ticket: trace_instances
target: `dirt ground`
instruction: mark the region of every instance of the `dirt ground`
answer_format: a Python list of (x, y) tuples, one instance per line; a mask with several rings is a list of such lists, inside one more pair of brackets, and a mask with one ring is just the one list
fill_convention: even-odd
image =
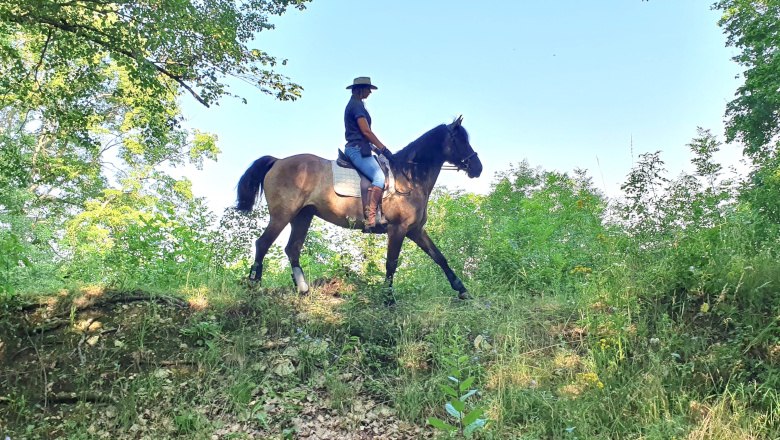
[[(217, 438), (376, 439), (431, 438), (431, 429), (399, 420), (390, 402), (383, 402), (363, 384), (370, 378), (343, 368), (327, 367), (327, 358), (338, 349), (326, 341), (311, 340), (307, 335), (284, 334), (296, 325), (261, 317), (263, 311), (240, 303), (222, 310), (222, 316), (214, 316), (201, 302), (136, 292), (109, 292), (97, 289), (76, 294), (64, 293), (37, 304), (21, 304), (7, 309), (0, 327), (0, 438), (157, 438)], [(322, 301), (339, 302), (338, 296), (325, 296)], [(313, 312), (290, 309), (290, 313), (304, 314)]]

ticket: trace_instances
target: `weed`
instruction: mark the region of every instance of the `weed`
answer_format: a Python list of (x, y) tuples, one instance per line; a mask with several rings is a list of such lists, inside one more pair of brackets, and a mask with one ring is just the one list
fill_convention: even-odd
[(469, 399), (478, 393), (477, 389), (472, 387), (475, 377), (467, 374), (466, 366), (469, 356), (461, 356), (457, 358), (443, 358), (449, 369), (449, 374), (447, 378), (451, 384), (441, 384), (440, 387), (448, 400), (444, 407), (446, 412), (454, 422), (454, 425), (435, 417), (427, 418), (428, 423), (440, 430), (451, 433), (456, 433), (463, 437), (470, 437), (474, 432), (485, 428), (488, 420), (482, 417), (485, 412), (484, 407), (470, 405)]
[(184, 435), (189, 435), (201, 430), (208, 425), (208, 421), (200, 414), (192, 410), (187, 410), (185, 409), (174, 415), (174, 422), (177, 433)]

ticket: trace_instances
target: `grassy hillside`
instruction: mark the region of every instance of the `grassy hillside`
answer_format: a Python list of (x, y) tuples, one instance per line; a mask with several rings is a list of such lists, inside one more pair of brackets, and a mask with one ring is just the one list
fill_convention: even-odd
[[(606, 201), (583, 173), (561, 174), (519, 165), (499, 176), (488, 196), (439, 191), (430, 206), (429, 232), (469, 288), (474, 300), (458, 302), (438, 268), (411, 243), (405, 243), (395, 288), (397, 307), (383, 306), (384, 238), (331, 230), (318, 223), (306, 244), (303, 266), (314, 286), (310, 297), (297, 297), (281, 250), (273, 252), (263, 287), (243, 285), (251, 228), (265, 221), (262, 210), (247, 218), (227, 212), (216, 232), (206, 229), (204, 217), (194, 215), (177, 223), (148, 218), (72, 224), (61, 245), (71, 258), (46, 261), (20, 243), (3, 245), (26, 255), (29, 264), (3, 266), (4, 290), (0, 313), (0, 434), (13, 438), (460, 438), (467, 424), (452, 414), (487, 420), (467, 435), (487, 439), (753, 439), (780, 438), (780, 273), (778, 224), (754, 206), (735, 182), (721, 182), (697, 174), (664, 182), (659, 156), (644, 155), (624, 186), (624, 202)], [(430, 425), (434, 417), (457, 428), (451, 432)], [(469, 394), (459, 411), (450, 394)]]

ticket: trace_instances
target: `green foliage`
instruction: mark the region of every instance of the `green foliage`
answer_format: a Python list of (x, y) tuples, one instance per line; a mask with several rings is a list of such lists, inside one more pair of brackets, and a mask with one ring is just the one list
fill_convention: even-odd
[[(3, 85), (17, 92), (20, 99), (28, 92), (37, 96), (34, 83), (54, 65), (85, 62), (82, 69), (72, 71), (61, 77), (63, 86), (71, 86), (81, 81), (92, 82), (102, 74), (99, 70), (113, 64), (153, 100), (163, 95), (169, 86), (182, 87), (206, 105), (216, 102), (221, 96), (228, 94), (224, 81), (225, 75), (240, 78), (281, 99), (293, 99), (298, 96), (300, 88), (272, 71), (277, 59), (260, 50), (248, 47), (248, 43), (259, 32), (273, 28), (268, 16), (283, 14), (288, 7), (304, 8), (304, 0), (251, 1), (240, 4), (228, 2), (97, 2), (87, 0), (67, 3), (52, 1), (21, 2), (11, 1), (0, 2), (0, 22), (7, 37), (0, 40), (0, 54), (8, 71)], [(33, 64), (25, 58), (18, 44), (28, 45), (32, 53), (41, 55)], [(116, 98), (121, 99), (129, 96), (119, 93)], [(142, 93), (130, 99), (141, 99)]]
[(206, 320), (204, 319), (193, 323), (188, 326), (181, 329), (180, 334), (191, 339), (197, 345), (203, 346), (203, 345), (211, 345), (213, 340), (219, 337), (221, 330), (221, 326), (216, 322), (212, 320)]
[(765, 218), (776, 226), (780, 224), (780, 205), (777, 201), (780, 196), (780, 157), (765, 161), (751, 173), (750, 179), (741, 193), (740, 198), (748, 204), (749, 208), (756, 212), (759, 217)]
[(651, 233), (657, 232), (661, 226), (661, 214), (657, 208), (662, 198), (661, 192), (664, 184), (669, 180), (663, 176), (664, 170), (664, 163), (660, 158), (660, 150), (653, 153), (645, 153), (640, 155), (637, 165), (630, 172), (625, 183), (621, 187), (625, 194), (626, 205), (623, 211), (623, 219), (634, 231)]
[(468, 374), (467, 363), (469, 357), (464, 355), (456, 358), (447, 357), (442, 359), (449, 369), (447, 379), (450, 384), (441, 384), (440, 388), (446, 397), (447, 401), (444, 408), (449, 417), (454, 421), (454, 425), (435, 417), (428, 418), (427, 422), (434, 427), (445, 432), (458, 434), (462, 437), (470, 437), (474, 432), (485, 428), (488, 420), (482, 417), (485, 411), (484, 407), (469, 405), (469, 399), (477, 394), (478, 390), (472, 387), (476, 378)]
[[(651, 336), (655, 334), (663, 351), (678, 364), (668, 378), (695, 393), (699, 387), (721, 393), (730, 387), (748, 387), (767, 396), (755, 405), (763, 410), (774, 411), (777, 404), (776, 395), (771, 390), (780, 378), (774, 355), (776, 341), (769, 336), (776, 326), (775, 312), (780, 306), (776, 296), (777, 276), (777, 228), (765, 211), (756, 210), (750, 204), (738, 203), (732, 182), (716, 180), (719, 168), (710, 162), (712, 152), (716, 151), (717, 143), (709, 132), (699, 130), (699, 136), (690, 144), (697, 175), (684, 175), (665, 186), (655, 185), (656, 191), (653, 197), (646, 197), (654, 177), (664, 170), (657, 167), (659, 160), (640, 161), (624, 188), (647, 201), (641, 206), (631, 200), (621, 208), (634, 222), (627, 223), (626, 270), (633, 274), (628, 280), (650, 315), (638, 322)], [(756, 196), (754, 188), (739, 195), (744, 200)]]
[(780, 131), (780, 77), (776, 74), (780, 69), (780, 34), (776, 31), (780, 20), (780, 4), (775, 0), (719, 0), (712, 7), (724, 12), (719, 22), (727, 37), (727, 43), (740, 51), (733, 59), (744, 67), (744, 84), (738, 88), (735, 99), (728, 104), (726, 112), (727, 120), (727, 139), (742, 141), (745, 154), (756, 159), (762, 159), (774, 156), (777, 152), (777, 136)]
[(256, 209), (248, 213), (242, 213), (232, 208), (226, 208), (218, 223), (216, 234), (214, 234), (214, 252), (215, 262), (217, 267), (225, 266), (230, 267), (247, 258), (247, 254), (253, 249), (254, 242), (258, 238), (257, 234), (268, 221), (268, 213), (267, 208), (264, 204), (260, 209)]
[(208, 425), (208, 421), (203, 419), (203, 416), (191, 410), (183, 410), (175, 415), (173, 420), (178, 433), (184, 435), (191, 434), (202, 429)]
[(574, 177), (565, 174), (535, 170), (524, 164), (499, 176), (498, 182), (482, 206), (484, 218), (483, 246), (484, 262), (478, 271), (482, 277), (512, 286), (519, 286), (536, 293), (570, 291), (576, 288), (582, 275), (594, 271), (601, 263), (602, 244), (608, 232), (602, 223), (601, 217), (605, 204), (601, 196), (593, 189), (590, 179), (583, 172), (577, 171)]
[(748, 202), (750, 207), (776, 224), (780, 223), (777, 200), (780, 195), (780, 160), (778, 153), (780, 126), (780, 79), (776, 73), (780, 68), (780, 34), (776, 31), (780, 23), (780, 4), (775, 0), (720, 0), (712, 6), (723, 13), (719, 23), (727, 37), (727, 43), (740, 51), (733, 59), (744, 67), (744, 84), (738, 88), (735, 99), (728, 104), (726, 111), (727, 120), (726, 135), (729, 141), (736, 140), (741, 142), (745, 154), (754, 160), (755, 167), (742, 195), (742, 199)]
[[(719, 166), (712, 160), (720, 144), (710, 132), (700, 129), (689, 145), (695, 172), (667, 181), (660, 153), (642, 156), (625, 183), (626, 200), (608, 205), (584, 173), (547, 172), (522, 164), (501, 175), (487, 196), (439, 190), (430, 201), (428, 230), (477, 300), (454, 304), (444, 298), (453, 294), (435, 264), (411, 243), (406, 244), (396, 283), (399, 306), (391, 311), (377, 306), (380, 293), (375, 281), (383, 275), (385, 238), (329, 229), (316, 221), (301, 258), (309, 275), (342, 283), (337, 296), (322, 296), (313, 282), (313, 297), (298, 300), (292, 294), (287, 258), (277, 246), (267, 262), (266, 288), (249, 293), (234, 282), (244, 276), (254, 241), (268, 219), (265, 208), (246, 215), (227, 209), (218, 222), (191, 193), (189, 183), (143, 167), (84, 203), (84, 209), (70, 216), (61, 240), (52, 231), (51, 223), (21, 215), (34, 194), (23, 190), (2, 194), (9, 208), (3, 215), (4, 283), (24, 295), (45, 277), (119, 287), (149, 286), (157, 290), (182, 292), (212, 309), (231, 303), (230, 313), (198, 315), (171, 333), (199, 364), (207, 365), (220, 400), (223, 413), (205, 415), (176, 400), (171, 404), (171, 428), (180, 435), (196, 436), (214, 429), (211, 418), (233, 413), (263, 429), (293, 430), (282, 422), (300, 413), (299, 403), (289, 403), (282, 414), (264, 411), (270, 395), (299, 400), (301, 384), (315, 384), (330, 398), (327, 407), (349, 415), (355, 402), (369, 393), (393, 404), (400, 417), (421, 425), (426, 420), (447, 435), (512, 438), (523, 435), (550, 438), (626, 438), (642, 436), (679, 437), (694, 431), (717, 439), (691, 412), (707, 410), (728, 439), (745, 432), (768, 438), (780, 429), (775, 413), (780, 406), (780, 341), (777, 337), (780, 231), (770, 211), (772, 187), (759, 194), (756, 188), (721, 179)], [(164, 371), (124, 390), (119, 413), (126, 430), (139, 415), (136, 409), (149, 389), (166, 388)], [(156, 321), (150, 314), (127, 345), (144, 353), (155, 345)], [(57, 263), (46, 263), (44, 252), (34, 245), (36, 237), (48, 237), (62, 256)], [(268, 381), (280, 384), (270, 391)]]
[(178, 100), (186, 92), (207, 106), (230, 94), (225, 81), (230, 76), (254, 84), (259, 90), (283, 100), (300, 97), (300, 87), (272, 71), (280, 60), (248, 45), (258, 32), (274, 28), (268, 18), (292, 8), (304, 9), (305, 0), (230, 2), (146, 2), (42, 1), (24, 2), (0, 0), (0, 216), (0, 229), (8, 261), (3, 266), (4, 285), (25, 258), (36, 263), (15, 280), (49, 286), (67, 279), (111, 284), (136, 283), (151, 285), (206, 274), (239, 262), (222, 244), (209, 229), (213, 220), (199, 199), (193, 197), (189, 181), (172, 177), (166, 170), (189, 164), (200, 168), (205, 160), (216, 160), (219, 152), (214, 135), (184, 128)]
[[(80, 278), (86, 281), (113, 284), (126, 282), (131, 280), (136, 283), (164, 286), (167, 280), (188, 279), (188, 274), (209, 271), (213, 266), (213, 251), (209, 245), (211, 238), (208, 228), (213, 220), (200, 200), (191, 198), (187, 184), (177, 190), (178, 181), (160, 188), (164, 191), (156, 194), (131, 187), (126, 191), (106, 190), (100, 198), (86, 202), (86, 210), (67, 221), (65, 242), (75, 258), (69, 270), (80, 274)], [(93, 268), (100, 268), (100, 272), (95, 273)]]
[(24, 247), (17, 236), (11, 231), (6, 231), (0, 230), (0, 294), (5, 295), (11, 295), (15, 293), (14, 283), (12, 283), (14, 268), (21, 263), (28, 265), (32, 264), (28, 258), (24, 256)]
[[(156, 405), (164, 408), (156, 434), (207, 438), (223, 427), (222, 420), (272, 436), (293, 436), (304, 407), (327, 396), (324, 406), (345, 415), (359, 413), (356, 402), (370, 398), (392, 403), (399, 417), (422, 426), (424, 420), (447, 435), (511, 438), (771, 438), (780, 436), (780, 320), (780, 254), (780, 166), (777, 158), (776, 61), (777, 3), (735, 0), (717, 2), (731, 43), (745, 52), (736, 58), (747, 67), (745, 84), (729, 107), (728, 139), (741, 140), (756, 166), (747, 182), (724, 181), (714, 158), (721, 144), (711, 132), (700, 128), (689, 144), (694, 172), (669, 179), (660, 152), (642, 154), (622, 187), (626, 198), (608, 203), (584, 172), (549, 172), (521, 163), (500, 174), (486, 196), (440, 190), (431, 197), (427, 230), (476, 299), (466, 303), (450, 303), (451, 290), (432, 260), (407, 241), (396, 281), (398, 308), (377, 307), (384, 267), (385, 237), (333, 230), (315, 221), (301, 257), (310, 279), (326, 278), (332, 293), (312, 282), (312, 297), (300, 299), (290, 294), (289, 266), (280, 247), (271, 249), (264, 289), (247, 291), (235, 281), (245, 275), (254, 240), (268, 219), (265, 207), (246, 215), (227, 209), (218, 220), (191, 191), (190, 181), (169, 176), (165, 166), (200, 165), (218, 155), (215, 136), (182, 129), (177, 100), (182, 89), (211, 104), (229, 92), (218, 79), (225, 75), (252, 76), (262, 90), (283, 99), (297, 97), (298, 87), (267, 70), (277, 61), (245, 46), (253, 31), (270, 28), (267, 18), (301, 2), (197, 3), (0, 2), (0, 301), (0, 363), (11, 355), (29, 360), (30, 383), (11, 381), (19, 371), (1, 376), (15, 391), (0, 403), (0, 418), (31, 427), (11, 427), (14, 436), (46, 437), (55, 425), (77, 439), (94, 437), (89, 420), (95, 408), (82, 401), (62, 423), (41, 416), (40, 393), (71, 375), (55, 357), (61, 344), (69, 363), (81, 358), (78, 372), (101, 366), (93, 381), (85, 372), (69, 385), (107, 387), (116, 417), (98, 428), (138, 437), (132, 429)], [(138, 286), (185, 295), (209, 314), (195, 314), (165, 330), (157, 308), (140, 315), (123, 307), (116, 315), (143, 317), (93, 336), (76, 332), (77, 322), (91, 312), (68, 304), (67, 338), (47, 346), (47, 324), (27, 332), (28, 349), (10, 348), (6, 334), (21, 335), (11, 322), (31, 293), (49, 293), (65, 288), (74, 296), (85, 283), (131, 289)], [(169, 354), (180, 354), (182, 364), (170, 369), (154, 364), (154, 351), (170, 339)], [(120, 329), (131, 327), (131, 338), (119, 339)], [(389, 412), (375, 411), (375, 420), (390, 417)], [(176, 308), (166, 323), (185, 314)], [(99, 358), (83, 357), (100, 349)]]
[[(601, 220), (606, 203), (583, 171), (575, 171), (573, 178), (564, 173), (544, 172), (524, 163), (499, 175), (491, 193), (486, 196), (457, 193), (435, 193), (430, 203), (427, 230), (453, 266), (462, 269), (465, 277), (488, 283), (526, 290), (538, 294), (549, 292), (572, 292), (577, 289), (584, 277), (600, 266), (609, 230)], [(408, 267), (431, 267), (429, 259), (423, 253), (416, 253)]]

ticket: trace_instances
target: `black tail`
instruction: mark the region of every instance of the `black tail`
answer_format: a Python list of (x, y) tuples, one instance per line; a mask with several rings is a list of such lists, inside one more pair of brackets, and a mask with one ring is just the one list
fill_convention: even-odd
[(271, 156), (263, 156), (255, 161), (246, 171), (240, 179), (238, 184), (237, 193), (237, 204), (236, 209), (240, 211), (247, 212), (251, 211), (257, 199), (259, 194), (262, 194), (262, 187), (265, 176), (277, 159)]

